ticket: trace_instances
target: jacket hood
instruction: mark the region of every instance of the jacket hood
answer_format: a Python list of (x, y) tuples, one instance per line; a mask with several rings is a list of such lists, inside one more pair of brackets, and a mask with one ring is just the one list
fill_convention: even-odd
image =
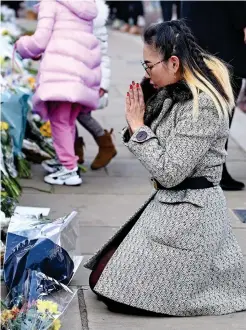
[(96, 18), (94, 20), (94, 26), (95, 28), (99, 28), (105, 26), (106, 23), (108, 19), (109, 14), (109, 10), (108, 6), (105, 2), (104, 0), (95, 0), (96, 6), (97, 6), (98, 14)]
[(97, 7), (95, 1), (96, 0), (55, 0), (58, 2), (69, 9), (69, 10), (82, 19), (87, 20), (91, 20), (95, 19), (98, 13)]

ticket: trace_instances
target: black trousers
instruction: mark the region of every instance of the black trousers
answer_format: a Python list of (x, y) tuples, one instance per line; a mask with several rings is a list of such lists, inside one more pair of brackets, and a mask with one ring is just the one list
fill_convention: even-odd
[(177, 8), (177, 18), (179, 19), (181, 16), (181, 1), (160, 1), (160, 3), (162, 11), (163, 20), (166, 21), (170, 21), (172, 17), (173, 7), (174, 4), (176, 4)]
[(126, 23), (128, 23), (130, 17), (133, 21), (134, 26), (135, 25), (137, 24), (138, 16), (144, 16), (144, 11), (142, 1), (111, 1), (111, 6), (115, 9), (111, 9), (116, 11), (116, 17)]
[(121, 2), (117, 1), (106, 1), (106, 2), (108, 6), (110, 11), (109, 16), (109, 17), (113, 19), (114, 18), (116, 17), (116, 14), (118, 10), (118, 4)]

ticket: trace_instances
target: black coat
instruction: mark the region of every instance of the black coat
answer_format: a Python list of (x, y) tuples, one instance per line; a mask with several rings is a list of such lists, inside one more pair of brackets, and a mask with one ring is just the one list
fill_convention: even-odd
[(246, 77), (246, 46), (244, 42), (244, 34), (243, 30), (246, 26), (246, 1), (182, 1), (181, 12), (181, 17), (186, 19), (186, 23), (192, 30), (196, 38), (199, 45), (211, 53), (216, 55), (223, 60), (229, 63), (233, 68), (234, 74), (239, 77)]

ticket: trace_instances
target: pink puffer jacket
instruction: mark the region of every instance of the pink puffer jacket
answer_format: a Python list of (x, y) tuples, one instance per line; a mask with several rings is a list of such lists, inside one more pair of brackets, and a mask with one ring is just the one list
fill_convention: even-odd
[(93, 34), (93, 20), (97, 15), (97, 8), (94, 0), (41, 0), (39, 7), (38, 23), (36, 31), (34, 35), (21, 37), (16, 46), (19, 53), (23, 58), (34, 58), (42, 54), (42, 58), (37, 79), (37, 87), (33, 99), (34, 110), (40, 113), (43, 117), (47, 117), (47, 110), (45, 101), (65, 101), (82, 104), (86, 112), (96, 109), (99, 101), (99, 91), (101, 79), (101, 55), (99, 42)]

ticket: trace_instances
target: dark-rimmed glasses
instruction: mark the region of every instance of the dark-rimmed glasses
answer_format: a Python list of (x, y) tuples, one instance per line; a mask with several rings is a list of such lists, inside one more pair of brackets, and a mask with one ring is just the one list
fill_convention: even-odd
[(165, 61), (163, 60), (159, 61), (158, 62), (153, 64), (154, 65), (149, 66), (146, 62), (141, 61), (141, 64), (146, 72), (148, 72), (146, 73), (150, 76), (151, 71), (153, 68), (155, 66)]

